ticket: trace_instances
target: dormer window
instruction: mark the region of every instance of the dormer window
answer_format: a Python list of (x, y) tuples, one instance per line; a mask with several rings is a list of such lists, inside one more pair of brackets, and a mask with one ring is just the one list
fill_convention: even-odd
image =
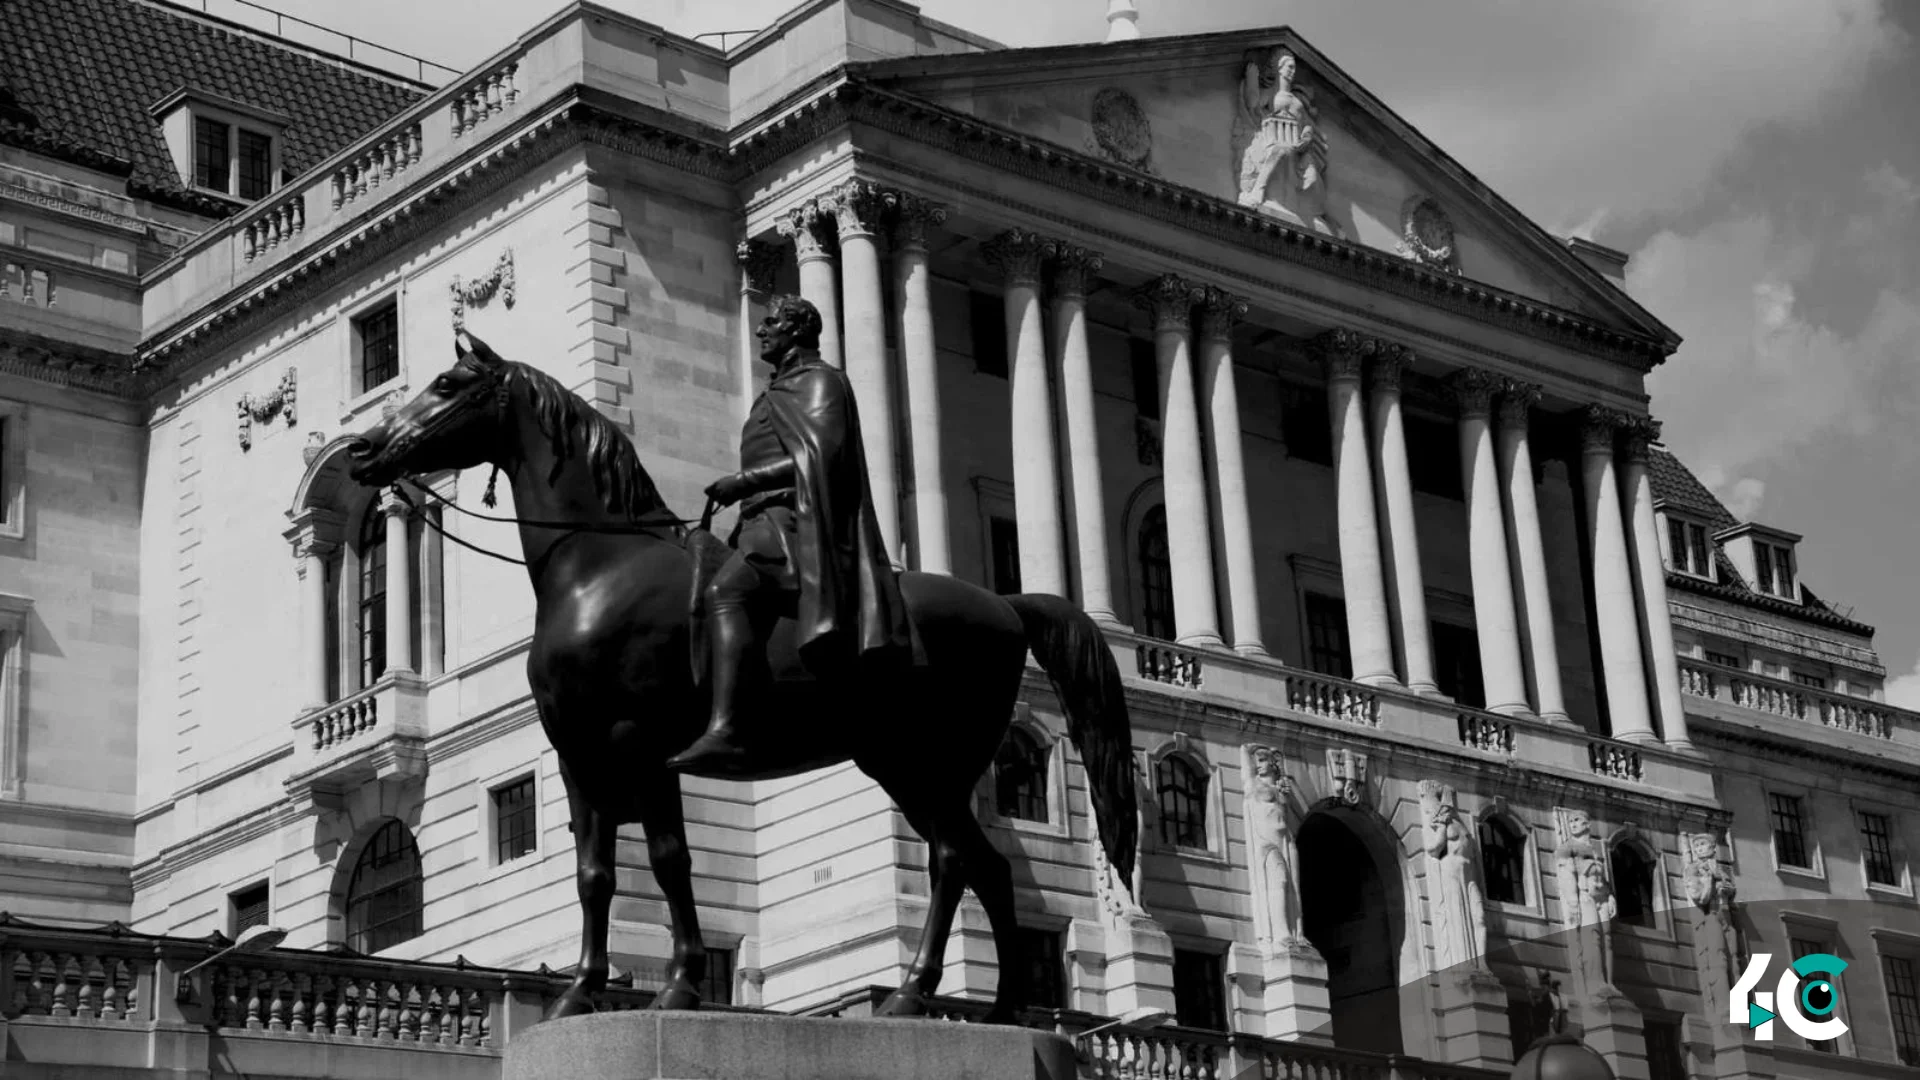
[(1797, 535), (1754, 523), (1747, 523), (1725, 530), (1714, 537), (1723, 547), (1750, 588), (1757, 593), (1794, 602), (1800, 601), (1796, 578), (1794, 547), (1801, 538)]
[(154, 107), (181, 178), (196, 189), (251, 201), (269, 196), (281, 180), (281, 137), (288, 119), (200, 91), (183, 88)]
[(1756, 584), (1759, 591), (1790, 599), (1797, 597), (1794, 582), (1792, 549), (1784, 545), (1761, 542), (1756, 542)]
[(1706, 579), (1713, 578), (1712, 550), (1706, 527), (1702, 524), (1669, 514), (1667, 518), (1670, 568), (1677, 572)]

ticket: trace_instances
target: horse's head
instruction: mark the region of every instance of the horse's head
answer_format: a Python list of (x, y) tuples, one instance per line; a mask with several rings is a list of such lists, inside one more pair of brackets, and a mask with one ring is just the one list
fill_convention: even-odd
[(493, 459), (503, 442), (500, 435), (507, 420), (508, 364), (478, 338), (463, 330), (456, 333), (457, 363), (435, 377), (414, 399), (354, 440), (347, 449), (351, 460), (350, 477), (361, 484), (381, 488), (404, 476), (477, 466)]

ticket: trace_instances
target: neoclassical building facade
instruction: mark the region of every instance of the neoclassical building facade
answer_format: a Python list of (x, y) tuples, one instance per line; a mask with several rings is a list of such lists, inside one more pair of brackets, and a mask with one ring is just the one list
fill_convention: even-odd
[[(983, 912), (964, 903), (942, 992), (982, 998), (1000, 977), (1030, 978), (1041, 1003), (1090, 1017), (1164, 1008), (1180, 1025), (1162, 1039), (1231, 1076), (1295, 1047), (1374, 1051), (1497, 1071), (1564, 1017), (1624, 1077), (1866, 1075), (1920, 1053), (1920, 929), (1906, 859), (1920, 723), (1884, 703), (1871, 634), (1798, 583), (1792, 533), (1734, 519), (1661, 444), (1644, 380), (1681, 342), (1621, 287), (1625, 255), (1536, 227), (1289, 29), (1006, 50), (892, 0), (822, 0), (725, 52), (585, 2), (563, 9), (438, 91), (413, 97), (165, 253), (139, 280), (139, 339), (110, 396), (139, 428), (137, 710), (114, 734), (133, 741), (124, 921), (171, 940), (273, 923), (291, 949), (524, 970), (570, 963), (579, 926), (565, 794), (525, 685), (533, 597), (517, 554), (511, 498), (483, 469), (418, 478), (443, 501), (361, 489), (345, 475), (348, 441), (452, 364), (457, 328), (561, 380), (629, 435), (669, 503), (687, 514), (725, 470), (760, 379), (751, 327), (775, 293), (803, 294), (826, 314), (822, 351), (855, 385), (880, 531), (899, 565), (1077, 601), (1104, 626), (1129, 688), (1142, 816), (1140, 867), (1122, 882), (1096, 853), (1084, 773), (1037, 670), (978, 806), (1014, 863), (1031, 971), (997, 972)], [(876, 785), (847, 767), (776, 782), (684, 784), (701, 916), (718, 959), (708, 995), (740, 1005), (809, 1010), (901, 978), (926, 907), (925, 851)], [(1853, 1032), (1832, 1046), (1757, 1040), (1726, 1020), (1726, 993), (1747, 955), (1819, 946), (1855, 960), (1843, 985)], [(664, 969), (665, 911), (638, 831), (620, 841), (614, 961), (642, 989)], [(306, 1011), (343, 1000), (291, 977), (261, 999)]]

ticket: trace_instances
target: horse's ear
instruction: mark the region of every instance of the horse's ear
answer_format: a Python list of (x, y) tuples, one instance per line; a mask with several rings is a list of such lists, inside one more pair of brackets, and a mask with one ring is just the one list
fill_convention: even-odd
[(459, 358), (471, 358), (475, 361), (487, 366), (498, 366), (504, 362), (486, 343), (462, 327), (455, 335), (456, 353)]

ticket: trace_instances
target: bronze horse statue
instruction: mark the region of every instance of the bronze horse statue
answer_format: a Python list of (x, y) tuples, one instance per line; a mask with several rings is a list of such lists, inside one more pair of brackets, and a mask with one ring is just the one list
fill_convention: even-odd
[[(702, 548), (719, 542), (669, 511), (626, 435), (583, 400), (532, 366), (505, 360), (464, 330), (456, 338), (457, 360), (408, 403), (350, 444), (352, 478), (376, 489), (426, 473), (491, 465), (507, 477), (536, 608), (527, 671), (540, 722), (559, 757), (575, 838), (583, 936), (578, 970), (547, 1016), (590, 1012), (609, 972), (607, 950), (617, 825), (638, 822), (645, 831), (652, 870), (668, 903), (674, 948), (655, 1008), (696, 1009), (707, 960), (696, 913), (678, 777), (665, 763), (703, 732), (710, 706), (704, 680), (695, 674), (691, 600)], [(991, 844), (974, 815), (972, 796), (1010, 725), (1029, 651), (1051, 679), (1088, 776), (1099, 840), (1121, 881), (1131, 881), (1137, 827), (1130, 729), (1119, 672), (1100, 630), (1080, 609), (1048, 594), (1001, 596), (949, 576), (903, 571), (898, 581), (927, 660), (882, 679), (823, 681), (793, 676), (790, 627), (775, 632), (767, 654), (775, 679), (743, 721), (753, 726), (757, 768), (745, 778), (785, 776), (848, 761), (880, 784), (929, 847), (930, 904), (922, 938), (906, 979), (882, 1004), (881, 1015), (921, 1015), (942, 974), (945, 948), (964, 889), (972, 887), (990, 919), (1000, 977), (988, 1020), (1010, 1023), (1026, 996), (1010, 863)]]

